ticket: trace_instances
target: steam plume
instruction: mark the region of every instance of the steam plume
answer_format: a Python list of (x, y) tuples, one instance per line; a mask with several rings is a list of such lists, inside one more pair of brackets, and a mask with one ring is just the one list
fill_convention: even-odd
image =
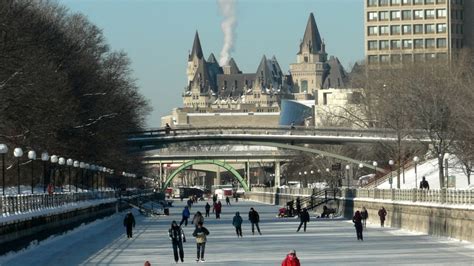
[(236, 24), (236, 17), (235, 6), (236, 0), (218, 0), (219, 7), (221, 12), (224, 17), (224, 19), (221, 25), (222, 30), (224, 34), (224, 44), (220, 54), (219, 65), (223, 66), (227, 65), (231, 57), (229, 53), (233, 50), (234, 38), (234, 31)]

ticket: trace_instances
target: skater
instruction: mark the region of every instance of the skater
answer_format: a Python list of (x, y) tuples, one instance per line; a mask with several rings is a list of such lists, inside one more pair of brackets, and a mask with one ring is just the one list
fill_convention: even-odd
[(301, 198), (297, 197), (296, 202), (296, 211), (298, 216), (299, 216), (301, 211), (301, 206), (300, 199)]
[(300, 215), (300, 222), (299, 226), (297, 230), (298, 233), (304, 223), (304, 232), (306, 232), (306, 228), (307, 222), (311, 221), (310, 220), (310, 216), (306, 208), (303, 208), (303, 210)]
[(207, 202), (205, 206), (205, 217), (209, 217), (210, 215), (210, 204)]
[(362, 233), (363, 229), (361, 213), (357, 210), (354, 215), (352, 220), (354, 224), (356, 231), (357, 239), (363, 241), (363, 237)]
[(181, 227), (184, 222), (185, 226), (187, 226), (189, 217), (190, 217), (190, 212), (188, 206), (185, 206), (182, 212), (182, 219), (179, 225), (180, 225)]
[(227, 195), (226, 200), (226, 205), (231, 206), (230, 199)]
[(368, 218), (368, 212), (366, 208), (365, 207), (364, 205), (362, 208), (361, 215), (363, 227), (366, 228), (366, 221)]
[(387, 213), (387, 212), (383, 206), (382, 206), (380, 210), (378, 212), (379, 218), (380, 216), (381, 227), (384, 227), (384, 223)]
[(241, 217), (239, 212), (236, 212), (235, 216), (233, 218), (233, 223), (232, 223), (236, 230), (237, 237), (243, 237), (242, 234), (242, 227), (241, 229), (242, 221), (242, 217)]
[(222, 209), (222, 205), (220, 201), (218, 201), (215, 205), (215, 211), (216, 219), (220, 219), (220, 214)]
[(191, 208), (193, 204), (193, 200), (190, 198), (187, 200), (187, 204), (188, 208)]
[(132, 238), (132, 228), (136, 227), (135, 226), (135, 220), (133, 215), (131, 211), (129, 211), (125, 217), (123, 223), (126, 228), (127, 239), (128, 238)]
[(217, 194), (214, 194), (212, 198), (213, 202), (213, 206), (217, 201)]
[(423, 175), (422, 180), (420, 183), (420, 189), (429, 190), (429, 184), (427, 180), (425, 179), (425, 175), (424, 177)]
[(193, 218), (192, 222), (190, 223), (194, 224), (196, 228), (197, 228), (197, 227), (199, 223), (200, 222), (204, 223), (204, 217), (203, 217), (201, 212), (199, 211), (197, 211)]
[(299, 260), (296, 255), (296, 251), (295, 250), (291, 250), (283, 261), (281, 265), (284, 266), (300, 266), (300, 264)]
[[(172, 221), (171, 227), (169, 230), (169, 235), (170, 239), (172, 242), (174, 257), (175, 262), (177, 263), (179, 258), (182, 262), (184, 262), (183, 242), (186, 242), (186, 240), (184, 232), (181, 227), (180, 225), (179, 227), (176, 221)], [(178, 250), (179, 252), (179, 257), (178, 254)]]
[(252, 233), (254, 236), (254, 227), (256, 226), (258, 232), (261, 236), (261, 234), (259, 226), (259, 216), (258, 212), (253, 209), (255, 208), (251, 207), (248, 216), (249, 221), (251, 222), (252, 228)]
[(205, 261), (204, 257), (205, 249), (205, 245), (207, 240), (206, 236), (209, 235), (209, 231), (203, 226), (203, 222), (199, 222), (197, 227), (194, 231), (192, 235), (196, 238), (197, 248), (197, 257), (196, 261), (199, 262), (199, 261), (203, 262)]

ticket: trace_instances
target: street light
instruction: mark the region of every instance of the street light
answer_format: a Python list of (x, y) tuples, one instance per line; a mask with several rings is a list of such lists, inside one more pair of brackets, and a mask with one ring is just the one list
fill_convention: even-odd
[[(53, 176), (53, 183), (52, 181), (53, 187), (53, 191), (55, 190), (56, 186), (56, 180), (55, 171), (56, 166), (53, 166), (53, 173), (52, 178)], [(50, 159), (51, 163), (54, 164), (58, 163), (59, 158), (58, 157), (57, 155), (52, 155)]]
[(46, 192), (46, 162), (50, 160), (49, 155), (45, 150), (41, 155), (41, 159), (43, 162), (43, 188), (45, 194)]
[[(77, 193), (78, 191), (78, 174), (76, 169), (75, 171), (75, 176), (76, 176), (74, 184), (75, 184), (75, 189)], [(77, 160), (73, 162), (73, 167), (75, 168), (79, 168), (80, 164), (79, 161), (78, 162)]]
[(89, 175), (88, 171), (90, 168), (90, 164), (86, 163), (85, 163), (84, 167), (85, 171), (85, 183), (88, 191), (90, 190), (89, 185), (88, 178), (89, 180)]
[(374, 160), (372, 164), (374, 167), (374, 175), (375, 185), (377, 185), (376, 178), (375, 180), (376, 176), (376, 170), (378, 163), (375, 161)]
[(73, 159), (69, 158), (70, 159), (67, 159), (66, 163), (68, 167), (69, 183), (69, 192), (71, 192), (71, 166), (72, 166), (74, 162)]
[[(392, 189), (393, 177), (393, 170), (394, 160), (389, 160), (390, 172), (390, 180), (389, 178), (390, 189)], [(416, 166), (415, 164), (415, 168), (416, 169)], [(415, 172), (417, 171), (415, 170)], [(399, 184), (398, 185), (399, 187)]]
[(80, 162), (79, 166), (81, 170), (81, 192), (85, 191), (84, 190), (84, 172), (85, 164), (84, 162)]
[(419, 161), (419, 157), (415, 156), (413, 159), (414, 163), (415, 175), (415, 190), (417, 187), (417, 183), (418, 185), (417, 178), (417, 164)]
[(304, 171), (304, 184), (303, 189), (306, 185), (307, 188), (307, 171)]
[(444, 155), (445, 165), (445, 176), (446, 176), (443, 181), (446, 183), (443, 187), (448, 187), (448, 163), (450, 154), (449, 153), (445, 153)]
[[(61, 167), (62, 166), (66, 164), (66, 159), (64, 157), (60, 157), (58, 161), (58, 163)], [(61, 192), (63, 189), (63, 185), (65, 180), (61, 182)], [(62, 175), (61, 168), (59, 168), (59, 172), (61, 178)]]
[(15, 158), (16, 156), (18, 165), (17, 170), (18, 176), (17, 174), (18, 180), (18, 194), (21, 194), (20, 187), (20, 159), (23, 155), (23, 150), (20, 148), (15, 148), (14, 151), (14, 156)]
[(5, 155), (8, 151), (8, 147), (4, 144), (0, 144), (0, 153), (2, 156), (2, 188), (3, 196), (5, 196)]
[(347, 186), (349, 189), (350, 183), (349, 175), (350, 165), (346, 165), (345, 167), (346, 171), (347, 182)]
[(36, 152), (34, 150), (30, 150), (28, 153), (28, 158), (30, 159), (31, 163), (31, 194), (34, 194), (34, 164), (34, 160), (36, 160)]

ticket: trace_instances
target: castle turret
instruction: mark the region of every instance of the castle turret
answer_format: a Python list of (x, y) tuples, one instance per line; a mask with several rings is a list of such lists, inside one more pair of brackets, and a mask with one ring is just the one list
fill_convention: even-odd
[(202, 65), (206, 63), (203, 54), (199, 37), (198, 32), (196, 31), (192, 49), (191, 53), (190, 54), (189, 53), (187, 70), (188, 84), (188, 86), (195, 76), (197, 69)]

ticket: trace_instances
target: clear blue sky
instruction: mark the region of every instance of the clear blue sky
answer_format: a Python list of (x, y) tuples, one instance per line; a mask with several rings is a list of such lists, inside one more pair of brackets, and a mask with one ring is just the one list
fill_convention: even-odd
[[(186, 68), (188, 52), (191, 48), (195, 31), (199, 31), (203, 51), (206, 59), (212, 51), (218, 59), (223, 42), (223, 35), (220, 26), (222, 20), (216, 0), (59, 0), (60, 3), (68, 7), (71, 12), (79, 12), (85, 14), (91, 22), (103, 29), (106, 38), (112, 49), (125, 51), (131, 59), (135, 77), (143, 95), (148, 98), (154, 110), (148, 119), (148, 126), (154, 127), (160, 125), (160, 117), (169, 113), (173, 107), (182, 107), (181, 95), (186, 84)], [(262, 55), (275, 55), (285, 73), (289, 68), (289, 64), (295, 62), (299, 41), (303, 36), (309, 13), (313, 12), (322, 38), (325, 40), (328, 54), (337, 56), (346, 67), (364, 58), (363, 0), (351, 0), (237, 0), (237, 20), (235, 49), (232, 55), (242, 72), (255, 72)]]

